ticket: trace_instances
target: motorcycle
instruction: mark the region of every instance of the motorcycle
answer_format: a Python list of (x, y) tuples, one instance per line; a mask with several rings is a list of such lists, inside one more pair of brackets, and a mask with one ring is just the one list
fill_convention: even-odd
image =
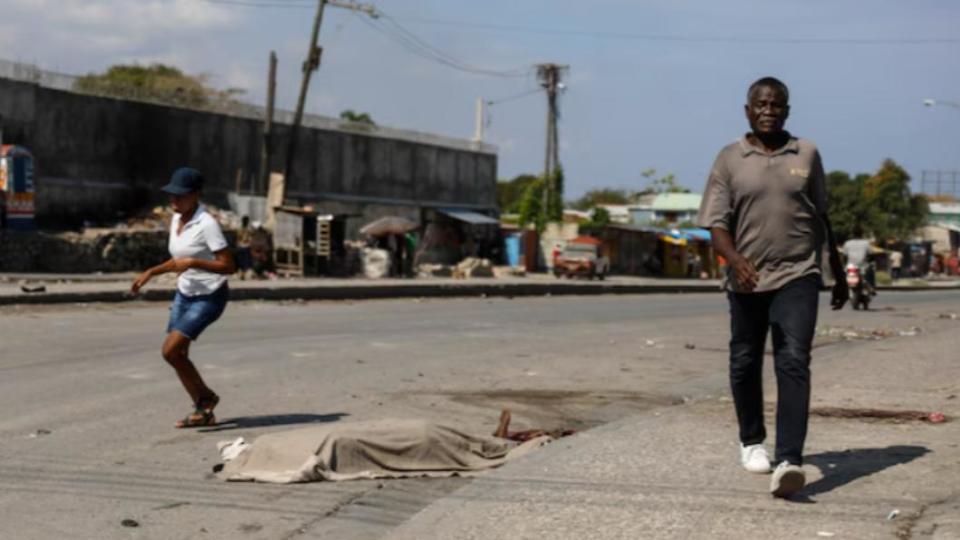
[(858, 310), (862, 309), (867, 310), (871, 299), (871, 295), (860, 268), (854, 264), (848, 264), (845, 269), (851, 304), (854, 310)]

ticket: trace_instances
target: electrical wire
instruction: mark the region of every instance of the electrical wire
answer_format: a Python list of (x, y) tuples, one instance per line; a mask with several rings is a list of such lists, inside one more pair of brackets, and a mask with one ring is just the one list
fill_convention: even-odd
[(943, 38), (833, 38), (799, 38), (786, 37), (780, 38), (705, 36), (693, 36), (662, 34), (647, 34), (585, 30), (578, 30), (481, 23), (466, 21), (443, 20), (408, 16), (398, 18), (404, 21), (421, 24), (449, 26), (485, 30), (534, 34), (574, 36), (614, 39), (625, 39), (655, 41), (668, 41), (704, 43), (757, 44), (765, 43), (794, 44), (900, 44), (902, 45), (960, 43), (960, 38), (947, 37)]
[[(910, 45), (955, 44), (960, 43), (960, 37), (935, 37), (925, 38), (903, 37), (886, 38), (788, 37), (753, 37), (699, 36), (675, 34), (647, 34), (635, 33), (536, 27), (426, 18), (413, 16), (389, 17), (396, 25), (398, 20), (419, 24), (447, 26), (479, 30), (547, 35), (589, 37), (603, 39), (615, 39), (699, 43), (745, 44), (795, 44), (828, 45)], [(313, 0), (201, 0), (210, 3), (251, 7), (274, 8), (315, 9), (317, 3)], [(378, 10), (378, 15), (388, 18), (383, 12)]]
[[(529, 68), (510, 70), (496, 70), (477, 67), (466, 63), (431, 45), (395, 23), (388, 26), (382, 23), (379, 18), (371, 20), (365, 17), (358, 16), (362, 22), (375, 31), (393, 41), (409, 52), (423, 59), (435, 62), (460, 71), (476, 74), (506, 78), (525, 77), (529, 72)], [(379, 13), (380, 17), (386, 18), (383, 14)]]
[(542, 91), (542, 88), (534, 88), (523, 92), (505, 97), (492, 100), (485, 100), (486, 105), (491, 106), (497, 105), (508, 102), (520, 99)]

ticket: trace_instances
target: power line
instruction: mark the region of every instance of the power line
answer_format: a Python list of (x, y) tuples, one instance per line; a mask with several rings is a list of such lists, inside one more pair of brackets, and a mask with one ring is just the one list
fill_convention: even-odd
[[(590, 37), (602, 39), (620, 39), (650, 41), (666, 41), (695, 43), (760, 44), (863, 45), (910, 45), (955, 44), (960, 43), (960, 38), (954, 37), (917, 38), (913, 37), (886, 38), (808, 37), (755, 37), (701, 36), (674, 34), (649, 34), (588, 30), (536, 27), (426, 18), (411, 16), (393, 17), (393, 19), (419, 24), (446, 26), (492, 31), (548, 35)], [(266, 8), (312, 9), (312, 3), (302, 3), (310, 0), (202, 0), (209, 3)]]
[[(522, 77), (528, 75), (529, 69), (496, 70), (477, 67), (462, 61), (428, 43), (405, 29), (397, 23), (392, 22), (390, 26), (385, 25), (378, 20), (370, 20), (361, 16), (360, 20), (375, 31), (399, 44), (403, 48), (409, 52), (424, 59), (439, 63), (457, 70), (475, 74), (507, 78)], [(377, 12), (383, 19), (388, 18), (381, 12)]]
[(492, 100), (486, 100), (485, 102), (487, 106), (492, 106), (516, 100), (539, 92), (542, 90), (539, 88), (534, 88), (529, 90), (516, 94)]
[(393, 17), (397, 19), (418, 24), (439, 25), (485, 30), (536, 34), (593, 37), (597, 38), (704, 43), (752, 44), (761, 43), (804, 44), (943, 44), (960, 43), (960, 38), (835, 38), (831, 37), (823, 38), (784, 37), (778, 38), (673, 35), (669, 34), (647, 34), (586, 30), (580, 30), (493, 24), (464, 21), (444, 20), (415, 17)]

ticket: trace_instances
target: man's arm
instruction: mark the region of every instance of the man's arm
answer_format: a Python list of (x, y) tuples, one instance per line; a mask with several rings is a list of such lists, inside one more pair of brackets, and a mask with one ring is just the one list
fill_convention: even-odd
[(824, 225), (827, 238), (829, 253), (829, 262), (835, 283), (832, 292), (832, 296), (831, 305), (834, 310), (842, 309), (849, 297), (849, 291), (842, 263), (841, 264), (839, 253), (828, 215), (824, 213), (819, 217)]
[(840, 310), (849, 298), (849, 292), (845, 277), (843, 266), (840, 261), (838, 249), (828, 215), (828, 195), (826, 185), (826, 179), (821, 157), (818, 151), (815, 152), (813, 160), (809, 187), (816, 211), (826, 234), (829, 252), (829, 263), (835, 280), (831, 303), (833, 310)]
[(728, 261), (729, 266), (734, 270), (735, 278), (742, 289), (747, 292), (751, 291), (756, 287), (759, 277), (757, 270), (751, 262), (744, 257), (736, 250), (732, 236), (729, 231), (721, 227), (710, 227), (713, 245), (716, 252)]

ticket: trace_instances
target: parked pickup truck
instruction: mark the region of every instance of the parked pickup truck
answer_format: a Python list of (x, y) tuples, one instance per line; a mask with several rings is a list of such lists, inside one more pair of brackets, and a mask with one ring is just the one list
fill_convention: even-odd
[(566, 244), (566, 245), (554, 261), (554, 274), (557, 278), (564, 277), (585, 277), (589, 279), (595, 278), (603, 280), (609, 272), (609, 260), (603, 254), (600, 240), (590, 237), (577, 237)]

